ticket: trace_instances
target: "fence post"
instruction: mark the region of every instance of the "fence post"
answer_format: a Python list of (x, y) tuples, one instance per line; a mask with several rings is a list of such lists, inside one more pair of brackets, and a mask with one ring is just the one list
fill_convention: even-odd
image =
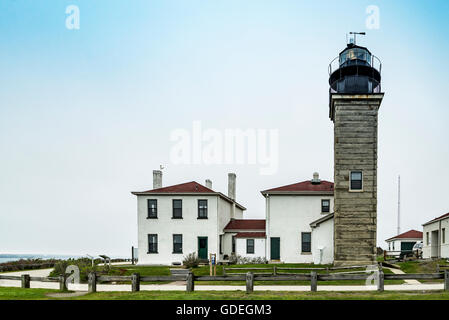
[(66, 281), (65, 273), (64, 275), (60, 275), (59, 278), (59, 290), (62, 291), (67, 291), (68, 289), (67, 284), (66, 286), (66, 282), (65, 279)]
[(92, 272), (88, 274), (88, 291), (89, 293), (93, 293), (97, 291), (97, 280), (96, 273)]
[(383, 292), (384, 290), (384, 275), (383, 271), (379, 271), (378, 274), (377, 288), (378, 292)]
[(132, 276), (132, 292), (136, 292), (140, 291), (140, 274), (138, 273), (133, 273)]
[(223, 270), (222, 268), (223, 272), (223, 276), (226, 276), (226, 269), (223, 265)]
[(277, 268), (275, 265), (273, 268), (273, 275), (277, 275)]
[(445, 291), (449, 291), (449, 270), (445, 270), (444, 273), (444, 289)]
[(316, 292), (317, 290), (317, 275), (316, 271), (312, 271), (311, 274), (311, 290), (312, 292)]
[(438, 263), (436, 265), (436, 273), (439, 273), (440, 271), (440, 267)]
[(186, 285), (186, 291), (189, 292), (193, 292), (194, 290), (194, 275), (192, 271), (191, 271), (187, 274)]
[(131, 251), (132, 251), (131, 254), (131, 259), (132, 265), (134, 265), (134, 261), (135, 263), (134, 258), (134, 246), (132, 246)]
[(24, 288), (30, 288), (30, 275), (26, 274), (22, 274), (24, 275), (21, 275), (21, 287)]
[(248, 272), (246, 275), (246, 293), (252, 293), (254, 290), (254, 274), (252, 272)]

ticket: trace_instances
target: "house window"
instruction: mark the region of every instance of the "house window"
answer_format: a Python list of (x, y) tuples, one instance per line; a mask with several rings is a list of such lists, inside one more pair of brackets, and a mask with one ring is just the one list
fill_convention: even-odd
[(426, 232), (426, 245), (429, 245), (430, 244), (429, 237), (429, 232)]
[(223, 244), (223, 235), (219, 235), (219, 253), (222, 254), (223, 252), (222, 248)]
[(158, 253), (158, 235), (156, 234), (148, 234), (148, 253)]
[(389, 241), (388, 246), (388, 250), (391, 251), (391, 244)]
[(147, 218), (157, 218), (157, 200), (155, 199), (148, 199), (147, 204), (148, 202), (148, 213)]
[(362, 171), (351, 171), (350, 174), (350, 190), (361, 190), (363, 189), (363, 185), (362, 180), (363, 182), (362, 175)]
[(235, 253), (236, 249), (236, 247), (235, 236), (232, 236), (232, 253)]
[(172, 218), (175, 219), (181, 219), (182, 217), (182, 200), (173, 200), (173, 214)]
[(247, 247), (247, 252), (245, 253), (250, 254), (254, 254), (254, 239), (247, 239), (246, 243)]
[(393, 240), (392, 245), (392, 249), (394, 252), (395, 248), (395, 243)]
[(325, 199), (321, 200), (321, 212), (324, 213), (329, 213), (330, 209), (330, 200), (328, 199)]
[(442, 242), (444, 245), (445, 241), (445, 228), (442, 228)]
[(302, 242), (301, 244), (302, 252), (305, 253), (310, 253), (311, 251), (311, 233), (309, 232), (302, 232), (301, 237)]
[(198, 200), (198, 219), (207, 219), (208, 212), (207, 211), (207, 200)]
[(174, 234), (173, 237), (173, 253), (182, 253), (182, 234)]

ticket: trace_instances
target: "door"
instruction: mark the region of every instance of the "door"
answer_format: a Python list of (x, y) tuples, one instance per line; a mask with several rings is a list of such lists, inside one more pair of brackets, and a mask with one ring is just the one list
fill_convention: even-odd
[(199, 259), (203, 260), (207, 260), (208, 258), (208, 238), (206, 237), (198, 237), (198, 255)]
[(271, 238), (270, 239), (270, 256), (271, 260), (280, 260), (280, 238), (278, 237), (273, 237)]
[(438, 258), (439, 256), (439, 234), (438, 230), (431, 232), (431, 258)]
[(416, 242), (401, 242), (401, 252), (412, 252), (413, 250), (413, 246), (414, 246)]

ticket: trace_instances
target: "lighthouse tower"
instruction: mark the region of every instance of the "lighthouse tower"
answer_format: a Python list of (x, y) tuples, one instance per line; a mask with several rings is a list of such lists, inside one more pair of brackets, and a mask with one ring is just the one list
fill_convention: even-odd
[(352, 42), (331, 62), (329, 69), (330, 98), (329, 111), (330, 118), (334, 124), (334, 265), (351, 265), (370, 264), (376, 261), (377, 194), (377, 149), (378, 111), (384, 94), (381, 91), (381, 63), (367, 48), (359, 46)]

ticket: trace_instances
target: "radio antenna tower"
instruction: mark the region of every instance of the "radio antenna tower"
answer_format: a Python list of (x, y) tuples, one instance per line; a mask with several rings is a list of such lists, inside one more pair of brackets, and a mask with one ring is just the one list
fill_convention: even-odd
[(397, 233), (399, 236), (400, 232), (400, 174), (398, 177), (398, 205), (397, 222)]

